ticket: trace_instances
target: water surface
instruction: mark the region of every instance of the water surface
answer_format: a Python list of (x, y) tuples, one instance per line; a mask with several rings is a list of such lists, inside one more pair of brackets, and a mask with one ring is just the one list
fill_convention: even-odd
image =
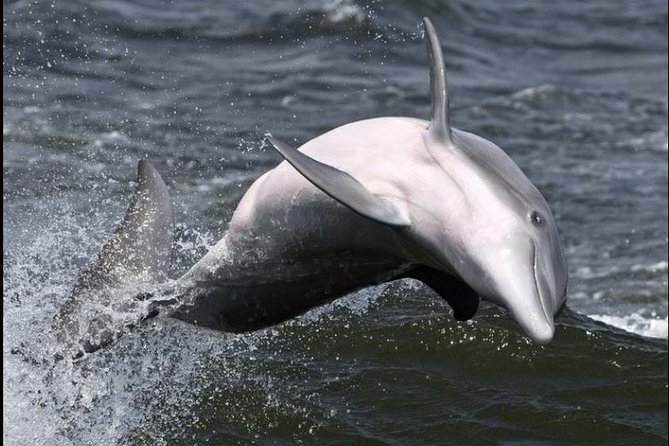
[[(11, 1), (3, 4), (3, 364), (3, 435), (8, 444), (397, 444), (667, 444), (667, 4), (663, 1), (587, 2), (345, 1), (165, 2), (155, 0), (55, 1)], [(179, 224), (174, 277), (186, 270), (221, 237), (239, 199), (254, 180), (281, 160), (262, 140), (266, 132), (297, 145), (346, 122), (378, 116), (429, 116), (427, 61), (420, 18), (430, 16), (440, 33), (448, 66), (454, 126), (490, 138), (507, 151), (543, 193), (554, 212), (564, 242), (570, 270), (569, 305), (550, 346), (532, 345), (503, 311), (487, 304), (468, 324), (454, 321), (445, 303), (417, 283), (406, 281), (366, 290), (277, 327), (244, 336), (217, 333), (159, 317), (135, 329), (116, 344), (77, 363), (51, 361), (56, 347), (49, 324), (77, 277), (120, 218), (131, 194), (137, 159), (150, 159), (168, 182)], [(10, 352), (18, 347), (31, 358)]]

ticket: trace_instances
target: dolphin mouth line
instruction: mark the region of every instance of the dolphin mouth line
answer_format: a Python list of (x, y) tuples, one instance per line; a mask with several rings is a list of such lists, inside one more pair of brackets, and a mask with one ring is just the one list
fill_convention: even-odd
[(539, 283), (537, 271), (537, 262), (536, 247), (534, 241), (531, 241), (532, 246), (533, 260), (533, 271), (535, 288), (541, 305), (542, 310), (546, 319), (549, 323), (551, 321), (551, 317), (549, 317), (548, 313), (545, 306), (544, 300)]

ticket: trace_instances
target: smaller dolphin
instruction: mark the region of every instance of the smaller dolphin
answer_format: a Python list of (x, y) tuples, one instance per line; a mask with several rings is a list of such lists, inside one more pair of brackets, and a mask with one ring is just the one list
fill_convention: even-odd
[[(567, 269), (561, 241), (550, 208), (538, 190), (511, 159), (496, 145), (478, 136), (451, 127), (446, 73), (441, 47), (432, 23), (425, 17), (432, 102), (431, 121), (397, 116), (359, 121), (336, 128), (295, 149), (271, 136), (269, 141), (286, 160), (254, 182), (240, 202), (222, 240), (175, 283), (167, 297), (178, 306), (170, 315), (189, 322), (223, 331), (244, 332), (274, 325), (363, 287), (404, 278), (419, 279), (447, 301), (459, 321), (474, 317), (480, 297), (505, 307), (527, 335), (539, 344), (549, 342), (554, 334), (554, 317), (566, 300)], [(96, 266), (83, 282), (103, 283), (129, 281), (119, 271), (165, 271), (164, 264), (154, 267), (161, 257), (168, 258), (167, 238), (170, 234), (171, 212), (161, 186), (147, 196), (155, 205), (146, 207), (149, 232), (120, 229), (115, 236), (129, 243), (124, 249), (101, 253), (99, 263), (116, 267)], [(134, 243), (137, 251), (152, 253), (137, 265), (125, 259)], [(157, 237), (155, 227), (165, 237)]]

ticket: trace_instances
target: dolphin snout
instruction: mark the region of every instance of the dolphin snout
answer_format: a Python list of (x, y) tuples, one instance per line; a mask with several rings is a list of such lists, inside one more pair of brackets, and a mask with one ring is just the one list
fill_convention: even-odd
[(522, 255), (522, 245), (519, 241), (517, 251), (520, 255), (516, 258), (516, 262), (506, 262), (506, 268), (498, 270), (505, 273), (498, 281), (499, 285), (498, 294), (500, 301), (509, 311), (524, 333), (535, 342), (541, 344), (547, 344), (552, 340), (555, 332), (554, 316), (559, 306), (558, 299), (553, 299), (554, 294), (550, 284), (550, 280), (539, 259), (536, 247), (533, 241), (525, 239), (522, 243), (524, 243), (526, 256)]
[(555, 310), (551, 296), (551, 291), (546, 279), (545, 274), (541, 274), (535, 242), (531, 242), (532, 246), (533, 268), (533, 275), (535, 291), (535, 298), (538, 302), (541, 308), (541, 314), (530, 315), (529, 327), (523, 327), (528, 335), (536, 342), (542, 344), (546, 344), (552, 340), (555, 331), (554, 318)]
[(522, 329), (525, 334), (535, 342), (541, 344), (547, 344), (552, 340), (555, 332), (555, 327), (551, 302), (544, 300), (542, 294), (538, 291), (540, 287), (539, 283), (535, 282), (536, 295), (531, 296), (530, 301), (519, 307), (511, 308), (512, 315)]
[(544, 319), (540, 320), (532, 321), (528, 327), (522, 327), (527, 335), (529, 337), (535, 342), (539, 344), (547, 344), (553, 339), (555, 331), (555, 326), (553, 320)]
[(535, 342), (541, 344), (546, 344), (552, 340), (555, 332), (555, 328), (553, 316), (554, 312), (550, 302), (544, 302), (539, 292), (537, 292), (538, 287), (535, 281), (531, 278), (528, 280), (516, 282), (508, 288), (508, 291), (503, 298), (502, 303), (511, 313), (512, 317), (518, 324), (524, 333)]

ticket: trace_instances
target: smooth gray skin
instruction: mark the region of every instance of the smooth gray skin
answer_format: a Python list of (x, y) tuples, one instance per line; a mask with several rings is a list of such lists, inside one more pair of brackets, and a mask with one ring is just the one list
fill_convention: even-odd
[[(438, 38), (430, 21), (424, 18), (431, 64), (432, 121), (398, 117), (371, 119), (344, 125), (309, 141), (297, 150), (273, 138), (269, 139), (286, 160), (258, 179), (241, 199), (223, 239), (176, 283), (175, 288), (159, 297), (178, 305), (172, 316), (200, 325), (223, 331), (244, 332), (274, 325), (363, 287), (407, 277), (419, 279), (448, 301), (460, 321), (473, 317), (481, 297), (506, 307), (528, 336), (543, 344), (553, 339), (555, 315), (566, 300), (567, 270), (561, 242), (549, 207), (537, 189), (501, 149), (483, 138), (450, 127), (446, 74)], [(135, 223), (122, 224), (114, 238), (124, 240), (123, 248), (103, 249), (96, 266), (79, 280), (86, 293), (77, 288), (63, 310), (66, 332), (72, 334), (74, 306), (82, 294), (94, 295), (105, 284), (131, 283), (135, 271), (146, 271), (158, 283), (166, 267), (159, 259), (168, 257), (172, 218), (164, 185), (152, 188), (149, 201), (140, 213), (129, 209), (130, 221), (147, 219), (151, 231), (134, 231)], [(144, 252), (151, 252), (135, 267), (129, 260)], [(102, 344), (97, 335), (97, 343), (83, 340), (94, 348)], [(169, 230), (160, 225), (169, 219)]]
[[(167, 189), (160, 175), (150, 163), (142, 160), (137, 165), (137, 189), (122, 221), (111, 237), (102, 247), (94, 264), (80, 275), (72, 291), (54, 320), (54, 326), (59, 341), (66, 346), (67, 352), (75, 357), (81, 354), (81, 350), (89, 352), (110, 343), (121, 334), (124, 327), (115, 327), (111, 312), (100, 311), (111, 306), (116, 297), (116, 291), (125, 286), (136, 288), (142, 284), (154, 285), (166, 281), (169, 268), (174, 231), (172, 208)], [(129, 300), (126, 307), (135, 301)]]

